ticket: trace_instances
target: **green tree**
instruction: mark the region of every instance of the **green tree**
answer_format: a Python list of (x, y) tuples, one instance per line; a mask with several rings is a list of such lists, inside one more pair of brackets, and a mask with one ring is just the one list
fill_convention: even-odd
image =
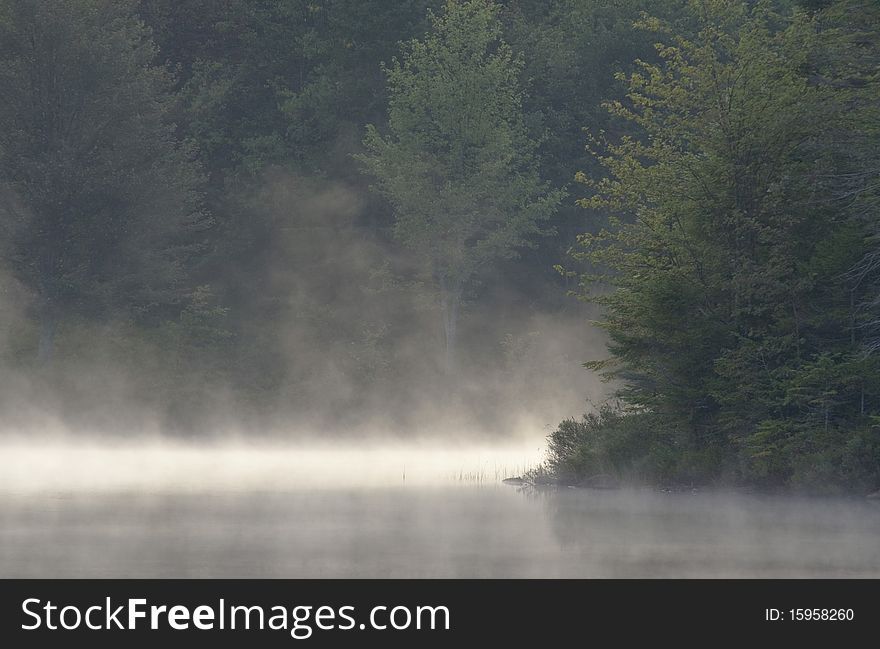
[(0, 5), (0, 203), (0, 222), (5, 230), (3, 260), (36, 297), (40, 325), (39, 356), (44, 362), (51, 358), (56, 325), (64, 315), (73, 312), (92, 317), (110, 313), (161, 317), (162, 308), (180, 299), (185, 260), (206, 220), (200, 210), (199, 171), (190, 151), (175, 140), (174, 126), (168, 119), (170, 78), (165, 69), (152, 64), (157, 53), (146, 28), (134, 15), (134, 1), (96, 0), (1, 0)]
[(448, 1), (441, 15), (431, 14), (433, 29), (424, 39), (405, 43), (402, 58), (386, 69), (390, 98), (387, 134), (383, 137), (375, 127), (369, 125), (365, 141), (368, 153), (359, 158), (395, 209), (395, 236), (425, 260), (439, 290), (445, 338), (447, 371), (454, 368), (458, 318), (464, 291), (482, 269), (496, 259), (512, 256), (543, 230), (541, 224), (555, 212), (563, 192), (550, 189), (540, 176), (535, 142), (525, 125), (519, 76), (523, 63), (502, 39), (497, 5), (482, 0)]
[[(287, 0), (272, 2), (193, 0), (140, 0), (139, 13), (152, 30), (162, 58), (177, 70), (177, 100), (174, 113), (180, 135), (195, 142), (208, 177), (205, 198), (216, 225), (208, 234), (208, 250), (193, 273), (198, 283), (209, 283), (219, 303), (230, 307), (228, 325), (233, 333), (224, 355), (236, 369), (230, 379), (259, 410), (268, 399), (316, 403), (310, 394), (322, 392), (320, 377), (336, 366), (351, 381), (360, 374), (352, 365), (384, 366), (350, 350), (375, 344), (374, 331), (400, 342), (394, 330), (407, 320), (400, 307), (383, 309), (371, 289), (370, 277), (388, 260), (390, 214), (384, 201), (368, 195), (368, 180), (350, 155), (361, 150), (363, 124), (384, 119), (387, 108), (385, 78), (379, 62), (391, 58), (401, 40), (425, 32), (427, 6), (437, 0), (403, 0), (393, 3), (365, 0)], [(303, 348), (321, 349), (321, 353), (288, 355), (294, 330)]]
[(659, 64), (642, 62), (639, 70), (627, 77), (628, 99), (609, 103), (611, 112), (634, 125), (633, 134), (610, 144), (598, 154), (608, 173), (603, 177), (579, 176), (594, 193), (582, 205), (614, 214), (610, 226), (597, 234), (581, 236), (578, 257), (606, 271), (581, 278), (585, 293), (606, 308), (602, 324), (609, 332), (612, 358), (591, 364), (620, 384), (620, 396), (638, 413), (653, 413), (666, 429), (680, 432), (666, 443), (679, 460), (678, 477), (707, 480), (727, 473), (785, 483), (793, 478), (807, 458), (837, 451), (841, 444), (834, 431), (853, 439), (865, 421), (865, 398), (876, 408), (871, 366), (861, 361), (854, 309), (864, 293), (848, 272), (864, 253), (865, 223), (833, 199), (830, 180), (853, 166), (851, 155), (835, 145), (841, 129), (865, 128), (850, 121), (854, 88), (817, 79), (814, 66), (823, 48), (823, 26), (814, 14), (778, 14), (766, 3), (708, 1), (689, 4), (697, 28), (692, 34), (676, 32), (670, 24), (646, 17), (640, 25), (662, 35)]
[(855, 320), (864, 333), (864, 346), (869, 355), (880, 351), (880, 4), (846, 0), (835, 0), (816, 16), (821, 28), (821, 46), (813, 64), (812, 78), (815, 83), (836, 89), (837, 93), (846, 97), (847, 111), (835, 125), (834, 145), (838, 151), (838, 157), (847, 162), (823, 180), (829, 195), (839, 209), (846, 210), (855, 221), (866, 226), (870, 235), (865, 255), (852, 271), (858, 287), (868, 286), (868, 295)]

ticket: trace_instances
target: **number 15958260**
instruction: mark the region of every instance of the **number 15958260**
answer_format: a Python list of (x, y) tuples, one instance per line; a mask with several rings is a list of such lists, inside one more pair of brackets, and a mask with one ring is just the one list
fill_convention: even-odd
[(852, 621), (854, 618), (854, 610), (847, 608), (794, 608), (786, 610), (782, 610), (774, 608), (765, 608), (765, 621)]

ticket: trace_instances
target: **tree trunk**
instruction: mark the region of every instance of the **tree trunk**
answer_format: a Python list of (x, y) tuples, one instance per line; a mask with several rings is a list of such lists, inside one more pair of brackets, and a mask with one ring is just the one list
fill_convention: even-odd
[(54, 310), (50, 302), (46, 299), (40, 309), (40, 333), (37, 354), (37, 360), (40, 365), (49, 365), (52, 361), (56, 328), (56, 318)]
[(459, 282), (451, 282), (444, 278), (440, 278), (441, 302), (445, 341), (445, 367), (447, 375), (454, 374), (456, 367), (456, 354), (457, 326), (462, 290)]

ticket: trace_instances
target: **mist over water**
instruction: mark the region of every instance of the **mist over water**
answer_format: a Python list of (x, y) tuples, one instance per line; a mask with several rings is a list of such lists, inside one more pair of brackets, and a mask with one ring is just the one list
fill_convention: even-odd
[(107, 441), (101, 440), (28, 442), (23, 440), (0, 443), (0, 493), (41, 496), (65, 494), (147, 493), (154, 494), (296, 491), (326, 489), (357, 489), (465, 486), (499, 483), (503, 478), (519, 475), (541, 463), (541, 439), (481, 443), (431, 439), (423, 441), (303, 441), (298, 443), (260, 442)]
[(540, 440), (524, 439), (517, 442), (476, 444), (383, 442), (336, 444), (195, 444), (161, 442), (3, 443), (0, 463), (0, 575), (7, 577), (808, 577), (880, 576), (880, 507), (873, 500), (813, 499), (702, 492), (663, 493), (650, 490), (535, 489), (506, 486), (499, 481), (541, 461)]

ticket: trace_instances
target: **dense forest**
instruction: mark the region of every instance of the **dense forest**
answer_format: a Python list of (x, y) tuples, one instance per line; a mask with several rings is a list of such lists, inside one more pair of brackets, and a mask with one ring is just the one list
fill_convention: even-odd
[(555, 479), (575, 484), (600, 477), (649, 483), (738, 484), (844, 491), (875, 491), (880, 482), (880, 4), (872, 0), (402, 0), (392, 3), (367, 0), (0, 0), (0, 368), (5, 388), (0, 403), (6, 428), (50, 420), (92, 429), (148, 425), (179, 435), (223, 428), (284, 429), (289, 423), (356, 433), (375, 425), (406, 435), (441, 424), (504, 431), (568, 417), (550, 435), (548, 467)]

